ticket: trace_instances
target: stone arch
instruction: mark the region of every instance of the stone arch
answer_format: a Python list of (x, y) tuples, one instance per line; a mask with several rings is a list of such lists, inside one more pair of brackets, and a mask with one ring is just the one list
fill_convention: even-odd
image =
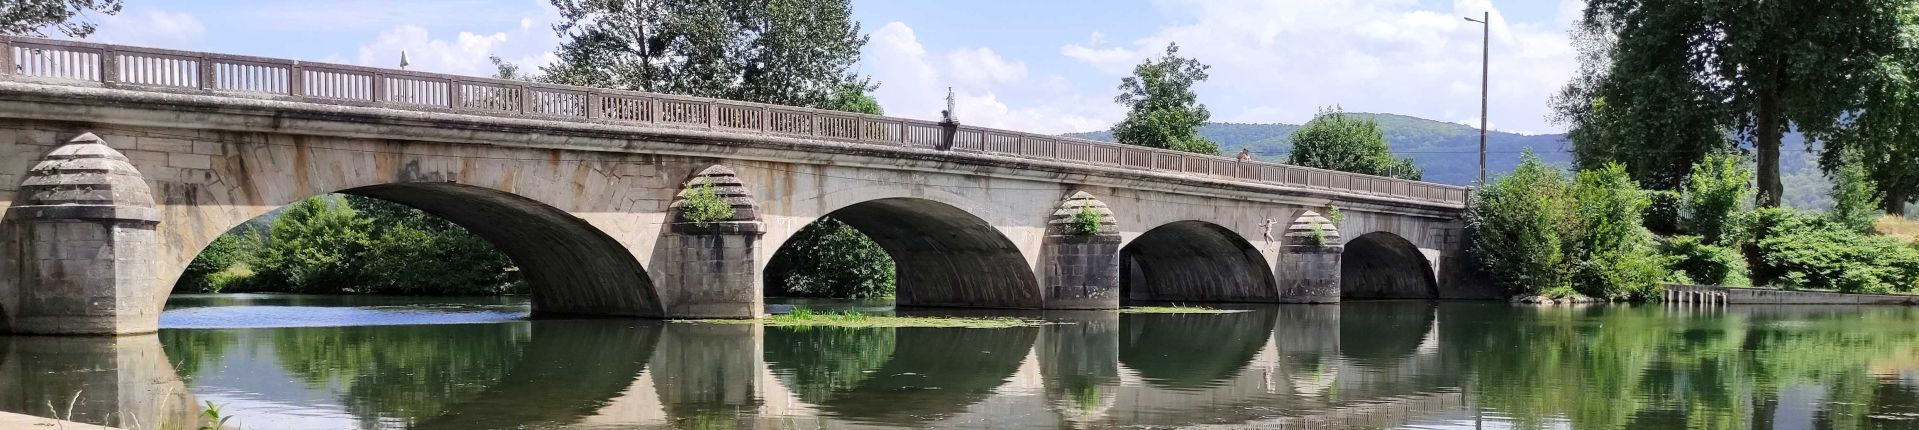
[(1276, 300), (1279, 296), (1273, 270), (1263, 255), (1252, 243), (1228, 228), (1208, 222), (1190, 220), (1169, 223), (1154, 228), (1133, 239), (1120, 249), (1120, 294), (1125, 300), (1248, 302)]
[(526, 197), (490, 188), (446, 182), (409, 182), (355, 187), (339, 192), (375, 198), (413, 207), (461, 226), (490, 243), (514, 261), (527, 281), (534, 315), (660, 316), (664, 314), (651, 277), (628, 249), (606, 233), (570, 213)]
[[(864, 201), (839, 208), (825, 214), (851, 226), (879, 244), (895, 262), (898, 282), (897, 303), (904, 306), (962, 307), (1036, 309), (1042, 307), (1042, 293), (1032, 267), (1018, 246), (991, 223), (961, 208), (933, 200), (905, 197), (892, 197)], [(767, 244), (777, 250), (784, 244)]]
[(1388, 299), (1438, 299), (1440, 294), (1435, 272), (1431, 263), (1416, 245), (1395, 233), (1380, 231), (1357, 236), (1347, 241), (1341, 256), (1341, 300)]

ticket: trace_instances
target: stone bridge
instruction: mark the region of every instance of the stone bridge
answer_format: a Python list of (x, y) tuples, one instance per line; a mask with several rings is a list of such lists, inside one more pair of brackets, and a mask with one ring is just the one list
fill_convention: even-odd
[[(900, 305), (1032, 309), (1113, 309), (1126, 300), (1331, 303), (1346, 298), (1474, 298), (1490, 292), (1461, 287), (1462, 212), (1466, 188), (935, 122), (779, 106), (274, 59), (23, 38), (0, 38), (0, 43), (0, 331), (57, 335), (154, 332), (161, 306), (187, 264), (213, 239), (247, 220), (308, 197), (340, 192), (395, 201), (446, 218), (495, 244), (524, 270), (536, 315), (589, 315), (670, 318), (750, 318), (762, 315), (762, 273), (767, 262), (797, 230), (828, 214), (874, 238), (898, 263)], [(736, 208), (732, 219), (697, 225), (679, 211), (687, 190), (709, 185)], [(1100, 217), (1099, 231), (1079, 231), (1068, 224), (1084, 210)]]

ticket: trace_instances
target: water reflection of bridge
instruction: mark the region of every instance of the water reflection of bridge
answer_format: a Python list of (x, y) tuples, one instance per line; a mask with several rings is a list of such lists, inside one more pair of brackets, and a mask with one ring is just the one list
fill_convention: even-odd
[[(752, 325), (661, 323), (622, 321), (536, 321), (504, 326), (458, 326), (447, 330), (511, 330), (513, 335), (480, 347), (450, 341), (431, 345), (437, 358), (367, 365), (329, 377), (384, 382), (348, 392), (349, 412), (367, 421), (406, 422), (413, 428), (444, 429), (506, 426), (612, 428), (668, 426), (772, 428), (953, 427), (1021, 428), (1220, 425), (1304, 425), (1312, 423), (1398, 423), (1424, 415), (1458, 410), (1464, 400), (1457, 390), (1463, 365), (1436, 346), (1441, 335), (1437, 308), (1424, 302), (1272, 307), (1225, 315), (1122, 315), (1109, 312), (1050, 313), (1067, 324), (999, 330), (764, 328)], [(75, 381), (57, 386), (95, 391), (101, 386), (121, 387), (120, 403), (151, 410), (153, 391), (182, 385), (172, 372), (149, 372), (110, 380)], [(482, 361), (502, 362), (498, 374), (482, 377), (484, 387), (420, 387), (445, 382), (430, 375), (473, 371), (435, 368)], [(49, 360), (20, 357), (43, 347), (16, 342), (0, 342), (0, 365), (14, 382)], [(0, 409), (37, 414), (37, 404), (60, 393), (8, 386)], [(414, 336), (358, 347), (398, 355), (422, 341)], [(159, 345), (122, 343), (114, 347), (125, 363), (127, 354), (159, 354)], [(381, 328), (350, 336), (378, 343)], [(486, 336), (448, 332), (436, 337), (469, 339)], [(408, 378), (427, 383), (390, 384)]]

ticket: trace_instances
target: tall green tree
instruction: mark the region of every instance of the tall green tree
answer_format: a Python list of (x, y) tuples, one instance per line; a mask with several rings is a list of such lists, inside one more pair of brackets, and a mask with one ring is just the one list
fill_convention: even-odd
[[(1574, 78), (1551, 100), (1553, 121), (1566, 125), (1577, 170), (1597, 169), (1612, 163), (1623, 163), (1631, 177), (1650, 189), (1679, 190), (1692, 166), (1710, 154), (1733, 150), (1734, 142), (1728, 135), (1731, 125), (1717, 96), (1695, 82), (1693, 72), (1685, 67), (1691, 48), (1684, 34), (1633, 34), (1623, 40), (1614, 34), (1607, 15), (1595, 15), (1573, 30), (1573, 42), (1579, 52), (1580, 66)], [(1633, 51), (1633, 57), (1623, 61), (1613, 61), (1621, 49)], [(1681, 21), (1656, 23), (1677, 28), (1689, 25)], [(1678, 19), (1683, 17), (1658, 16), (1662, 19)]]
[(1177, 44), (1169, 44), (1161, 58), (1146, 60), (1134, 68), (1134, 76), (1123, 78), (1115, 101), (1129, 108), (1128, 116), (1113, 128), (1113, 136), (1119, 143), (1217, 155), (1219, 151), (1218, 145), (1200, 136), (1199, 129), (1210, 117), (1209, 110), (1198, 102), (1192, 86), (1209, 78), (1206, 71), (1209, 67), (1194, 59), (1179, 57)]
[[(1626, 86), (1624, 91), (1644, 97), (1672, 97), (1704, 102), (1723, 117), (1714, 124), (1729, 124), (1754, 147), (1758, 162), (1758, 203), (1764, 206), (1778, 206), (1783, 188), (1780, 180), (1779, 161), (1783, 134), (1793, 126), (1814, 136), (1839, 126), (1841, 117), (1859, 107), (1859, 95), (1867, 84), (1867, 73), (1896, 48), (1904, 0), (1769, 1), (1747, 0), (1591, 0), (1579, 25), (1582, 30), (1611, 37), (1604, 81)], [(1601, 92), (1590, 98), (1610, 106), (1617, 101)], [(1663, 139), (1645, 141), (1646, 148), (1665, 148)], [(1633, 124), (1615, 121), (1600, 121), (1616, 127)]]
[(0, 0), (0, 34), (20, 36), (34, 36), (47, 37), (50, 30), (69, 37), (84, 38), (96, 31), (96, 24), (86, 20), (86, 14), (95, 13), (106, 15), (116, 15), (122, 8), (121, 0)]
[(850, 0), (551, 0), (563, 18), (554, 28), (564, 40), (556, 52), (560, 60), (542, 70), (548, 80), (565, 84), (637, 90), (819, 108), (849, 86), (869, 88), (868, 80), (850, 72), (867, 40), (851, 16)]
[(1897, 49), (1881, 58), (1878, 65), (1865, 74), (1868, 84), (1862, 99), (1863, 107), (1857, 110), (1845, 125), (1826, 136), (1820, 155), (1820, 164), (1830, 177), (1847, 174), (1842, 170), (1850, 167), (1862, 169), (1883, 196), (1879, 210), (1889, 214), (1904, 214), (1907, 204), (1919, 199), (1919, 3), (1908, 2), (1899, 15), (1902, 24)]
[(1422, 179), (1422, 171), (1408, 158), (1394, 158), (1376, 121), (1370, 118), (1347, 114), (1336, 107), (1331, 109), (1322, 109), (1314, 118), (1295, 130), (1291, 136), (1292, 147), (1286, 160), (1287, 164), (1414, 180)]

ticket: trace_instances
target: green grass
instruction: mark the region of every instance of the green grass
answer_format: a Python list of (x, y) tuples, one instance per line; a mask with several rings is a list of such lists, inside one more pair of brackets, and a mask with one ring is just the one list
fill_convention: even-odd
[(897, 328), (904, 327), (927, 328), (979, 328), (986, 329), (1023, 327), (1043, 325), (1043, 321), (1029, 319), (1002, 317), (940, 317), (879, 315), (854, 312), (816, 312), (803, 308), (797, 308), (790, 313), (770, 316), (756, 320), (682, 320), (674, 322), (740, 324), (758, 323), (773, 327), (834, 327), (857, 328)]
[(1152, 306), (1130, 307), (1124, 308), (1119, 311), (1123, 313), (1150, 314), (1220, 314), (1227, 313), (1246, 312), (1241, 310), (1230, 310), (1213, 308), (1201, 306), (1184, 306), (1176, 305), (1174, 306)]

